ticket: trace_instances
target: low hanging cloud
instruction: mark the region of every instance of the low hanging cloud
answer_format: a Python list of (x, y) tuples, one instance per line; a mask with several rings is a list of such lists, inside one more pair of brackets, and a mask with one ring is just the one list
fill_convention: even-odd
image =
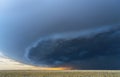
[(116, 27), (113, 27), (105, 29), (104, 28), (100, 30), (94, 30), (87, 32), (83, 35), (79, 35), (75, 36), (73, 35), (70, 37), (65, 37), (65, 35), (55, 36), (49, 37), (45, 39), (37, 41), (37, 43), (32, 46), (28, 49), (27, 58), (35, 65), (44, 65), (54, 67), (70, 67), (74, 69), (120, 69), (120, 60), (119, 62), (120, 54), (120, 26)]
[[(119, 31), (119, 25), (115, 25), (120, 23), (120, 1), (118, 0), (63, 0), (10, 0), (0, 0), (0, 48), (1, 52), (11, 58), (24, 63), (36, 65), (40, 66), (61, 67), (70, 67), (74, 69), (120, 69), (119, 56), (119, 44), (120, 46), (119, 39), (120, 34)], [(112, 27), (110, 26), (113, 25)]]

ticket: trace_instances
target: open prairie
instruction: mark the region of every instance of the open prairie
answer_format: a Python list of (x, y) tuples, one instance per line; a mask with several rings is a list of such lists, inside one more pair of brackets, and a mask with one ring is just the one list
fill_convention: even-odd
[(89, 70), (77, 71), (79, 70), (72, 71), (66, 70), (68, 71), (32, 71), (18, 70), (11, 71), (9, 70), (10, 71), (3, 70), (5, 71), (0, 71), (0, 77), (120, 77), (120, 71), (100, 71), (96, 70), (98, 71), (94, 70), (94, 71), (91, 70), (87, 71)]

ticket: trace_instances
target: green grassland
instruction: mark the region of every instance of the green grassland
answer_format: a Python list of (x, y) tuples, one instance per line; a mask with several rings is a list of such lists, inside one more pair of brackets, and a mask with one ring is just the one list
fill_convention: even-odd
[(86, 71), (88, 70), (84, 71), (86, 70), (82, 71), (76, 71), (78, 70), (72, 71), (27, 71), (23, 70), (22, 72), (22, 70), (18, 71), (19, 70), (14, 71), (16, 70), (12, 71), (7, 71), (3, 70), (5, 71), (0, 71), (0, 77), (120, 77), (120, 71), (94, 71), (96, 70), (92, 71)]

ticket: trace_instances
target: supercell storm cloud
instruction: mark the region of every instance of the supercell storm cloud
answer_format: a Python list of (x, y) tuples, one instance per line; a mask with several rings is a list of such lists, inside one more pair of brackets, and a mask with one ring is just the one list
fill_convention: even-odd
[(120, 69), (120, 14), (120, 0), (33, 0), (0, 0), (0, 51), (6, 55), (7, 56), (20, 62), (28, 64), (37, 66), (58, 67), (69, 67), (73, 69), (107, 69), (105, 70), (114, 69)]
[[(59, 34), (49, 37), (47, 37), (36, 42), (38, 43), (35, 44), (31, 47), (28, 50), (29, 54), (28, 52), (26, 56), (34, 65), (46, 65), (54, 67), (63, 67), (67, 66), (71, 67), (75, 69), (120, 69), (120, 62), (118, 62), (118, 61), (120, 57), (120, 26), (116, 27), (112, 27), (105, 29), (103, 27), (103, 30), (97, 30), (97, 31), (93, 29), (95, 31), (92, 31), (84, 32), (84, 35), (73, 35), (69, 36), (62, 34), (64, 35), (57, 35)], [(81, 31), (79, 34), (82, 33)]]

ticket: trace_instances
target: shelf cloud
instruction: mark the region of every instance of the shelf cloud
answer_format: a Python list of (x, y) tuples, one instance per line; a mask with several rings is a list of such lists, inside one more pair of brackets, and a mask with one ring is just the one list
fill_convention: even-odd
[(0, 50), (2, 50), (2, 53), (9, 57), (18, 61), (24, 63), (37, 66), (63, 67), (69, 67), (75, 69), (120, 69), (120, 60), (119, 62), (120, 54), (120, 19), (120, 1), (118, 0), (63, 0), (9, 0), (0, 0)]
[(64, 67), (66, 66), (71, 67), (75, 69), (120, 69), (120, 62), (118, 62), (120, 57), (120, 26), (116, 28), (113, 27), (109, 29), (105, 30), (96, 30), (99, 32), (94, 33), (94, 31), (91, 31), (91, 33), (80, 36), (75, 37), (72, 35), (70, 35), (74, 37), (66, 37), (63, 35), (55, 37), (56, 36), (49, 38), (49, 37), (45, 39), (41, 40), (36, 43), (37, 44), (32, 46), (34, 47), (29, 48), (29, 52), (27, 55), (28, 59), (35, 65), (45, 65), (55, 67)]

